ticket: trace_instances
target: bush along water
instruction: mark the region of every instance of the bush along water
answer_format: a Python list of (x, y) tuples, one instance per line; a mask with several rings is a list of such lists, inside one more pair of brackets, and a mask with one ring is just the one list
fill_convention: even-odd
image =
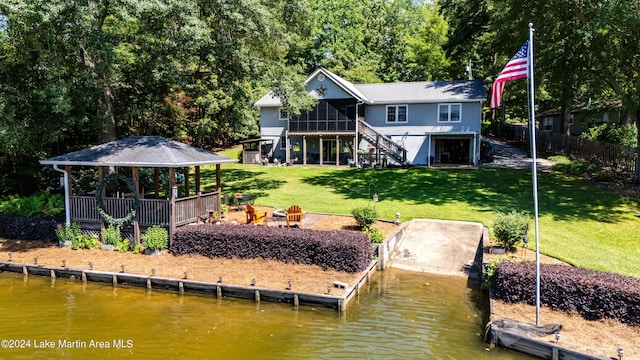
[(109, 225), (101, 230), (101, 239), (103, 244), (115, 246), (122, 240), (121, 231), (120, 227), (116, 225)]
[(377, 244), (381, 244), (384, 240), (384, 235), (381, 231), (377, 229), (372, 227), (372, 224), (376, 222), (379, 218), (379, 214), (377, 210), (374, 206), (366, 205), (368, 206), (357, 207), (351, 210), (351, 212), (357, 224), (364, 232), (370, 239), (372, 243)]
[(146, 230), (145, 234), (142, 235), (142, 240), (144, 247), (152, 251), (158, 251), (167, 248), (168, 242), (168, 234), (167, 230), (158, 225), (154, 225)]
[(370, 263), (373, 255), (373, 250), (370, 240), (363, 232), (339, 230), (327, 231), (293, 228), (277, 228), (250, 226), (244, 226), (240, 232), (237, 225), (200, 225), (177, 228), (170, 249), (174, 255), (197, 254), (212, 258), (259, 258), (275, 260), (290, 263), (317, 265), (325, 269), (333, 268), (339, 271), (356, 272), (365, 270)]
[(380, 244), (384, 242), (384, 233), (382, 232), (378, 229), (371, 227), (367, 227), (365, 228), (364, 229), (364, 233), (368, 235), (371, 240), (372, 243), (376, 244)]
[(64, 243), (69, 242), (69, 243), (78, 242), (77, 238), (78, 239), (82, 237), (82, 234), (80, 228), (77, 223), (72, 223), (68, 226), (66, 225), (58, 227), (55, 231), (55, 233), (60, 243)]
[(369, 228), (374, 222), (378, 220), (379, 215), (377, 210), (374, 206), (366, 205), (368, 206), (357, 207), (351, 210), (351, 213), (356, 221), (356, 222), (361, 229)]
[(0, 237), (19, 240), (35, 240), (56, 241), (56, 229), (59, 225), (59, 220), (47, 217), (32, 217), (14, 216), (0, 215)]
[[(540, 302), (553, 310), (560, 310), (568, 313), (577, 312), (584, 318), (588, 320), (597, 320), (609, 318), (617, 319), (623, 323), (633, 326), (640, 326), (640, 279), (613, 273), (609, 273), (563, 265), (553, 264), (540, 264)], [(493, 293), (496, 298), (509, 303), (523, 302), (531, 305), (535, 303), (535, 262), (517, 262), (501, 261), (495, 268), (493, 279)]]
[(525, 212), (519, 212), (515, 210), (508, 213), (497, 212), (492, 227), (493, 235), (497, 242), (510, 251), (515, 250), (515, 246), (522, 241), (527, 234), (529, 223), (529, 215)]

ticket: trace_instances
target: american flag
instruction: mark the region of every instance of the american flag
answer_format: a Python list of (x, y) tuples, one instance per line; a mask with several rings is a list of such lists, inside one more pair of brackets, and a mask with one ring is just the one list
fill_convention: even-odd
[(529, 41), (527, 40), (514, 56), (509, 61), (497, 77), (492, 86), (492, 93), (490, 105), (491, 109), (498, 107), (500, 104), (505, 82), (511, 80), (526, 78), (528, 75), (529, 58), (528, 53), (529, 45)]

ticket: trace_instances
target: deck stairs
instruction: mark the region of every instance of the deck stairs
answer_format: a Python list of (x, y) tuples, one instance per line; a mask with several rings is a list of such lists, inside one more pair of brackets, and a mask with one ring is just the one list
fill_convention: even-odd
[[(360, 118), (359, 121), (358, 132), (362, 139), (366, 140), (370, 144), (376, 148), (377, 156), (384, 155), (394, 160), (401, 165), (406, 164), (407, 154), (407, 150), (393, 141), (392, 139), (376, 130)], [(376, 162), (380, 163), (379, 158)]]

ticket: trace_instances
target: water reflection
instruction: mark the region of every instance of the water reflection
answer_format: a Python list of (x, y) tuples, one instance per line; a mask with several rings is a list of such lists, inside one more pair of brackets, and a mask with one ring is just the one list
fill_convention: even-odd
[[(468, 287), (465, 279), (438, 276), (393, 269), (375, 275), (343, 315), (328, 309), (305, 307), (295, 310), (287, 305), (228, 299), (218, 300), (211, 297), (179, 294), (94, 284), (83, 285), (79, 282), (59, 279), (51, 286), (50, 279), (31, 276), (25, 282), (21, 274), (0, 273), (0, 305), (5, 317), (0, 324), (0, 338), (32, 341), (29, 348), (0, 349), (3, 359), (54, 358), (85, 359), (105, 359), (114, 357), (167, 359), (188, 358), (244, 358), (265, 359), (288, 358), (323, 359), (529, 359), (523, 355), (502, 350), (487, 351), (482, 341), (485, 307), (478, 292)], [(52, 348), (35, 347), (43, 343), (56, 345)], [(67, 344), (86, 345), (71, 349)]]

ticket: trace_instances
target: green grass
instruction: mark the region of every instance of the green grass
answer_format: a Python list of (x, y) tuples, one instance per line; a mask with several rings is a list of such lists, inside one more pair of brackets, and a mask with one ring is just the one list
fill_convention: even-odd
[[(530, 170), (492, 169), (488, 168), (470, 169), (437, 169), (425, 168), (373, 170), (314, 166), (269, 167), (235, 164), (222, 166), (223, 192), (230, 194), (238, 192), (251, 192), (259, 194), (255, 204), (283, 208), (296, 204), (308, 211), (335, 214), (350, 214), (352, 208), (371, 203), (375, 205), (383, 219), (394, 220), (396, 212), (400, 212), (402, 221), (418, 218), (444, 219), (479, 222), (490, 228), (496, 211), (508, 212), (512, 210), (527, 211), (531, 214), (530, 241), (532, 248), (534, 240), (532, 179)], [(640, 220), (637, 216), (637, 202), (587, 183), (578, 177), (554, 173), (538, 173), (539, 217), (539, 243), (541, 252), (577, 266), (640, 277)], [(205, 190), (214, 188), (215, 170), (206, 167), (203, 171)], [(376, 191), (380, 201), (374, 204), (368, 197)], [(237, 159), (237, 150), (221, 153)]]

